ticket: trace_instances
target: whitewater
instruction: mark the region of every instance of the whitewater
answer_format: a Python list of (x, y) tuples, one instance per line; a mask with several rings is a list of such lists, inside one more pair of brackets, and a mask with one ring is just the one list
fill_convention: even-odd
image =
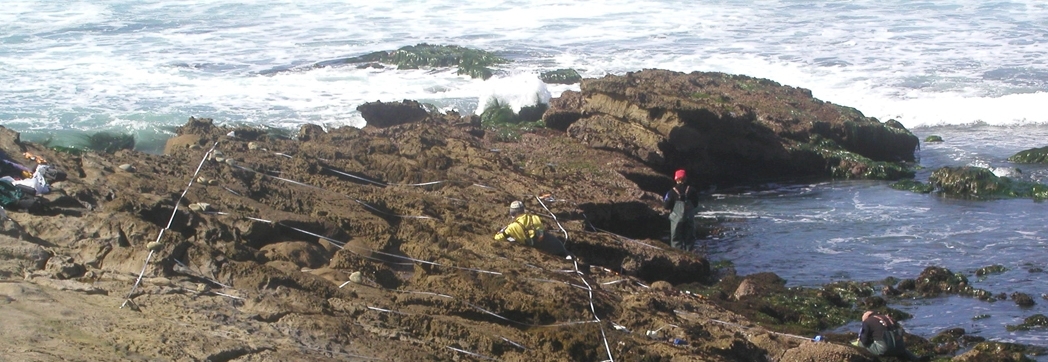
[[(937, 167), (969, 165), (992, 168), (996, 173), (1048, 184), (1048, 168), (1008, 163), (1008, 155), (1048, 143), (1048, 2), (1016, 0), (996, 1), (953, 0), (933, 1), (877, 0), (800, 2), (787, 0), (726, 0), (691, 2), (670, 0), (518, 1), (423, 0), (374, 2), (250, 0), (244, 1), (11, 1), (0, 7), (0, 124), (20, 132), (24, 140), (72, 143), (84, 132), (106, 131), (135, 134), (139, 151), (159, 153), (168, 137), (191, 116), (215, 118), (216, 123), (265, 127), (293, 132), (302, 124), (362, 127), (365, 123), (355, 108), (366, 102), (411, 99), (464, 113), (474, 112), (492, 94), (525, 99), (555, 97), (580, 85), (546, 85), (534, 80), (540, 72), (571, 67), (587, 78), (654, 68), (685, 72), (713, 71), (767, 78), (785, 85), (810, 89), (815, 98), (851, 107), (880, 120), (896, 119), (920, 136), (941, 135), (947, 143), (921, 145), (919, 181)], [(1048, 314), (1048, 301), (1040, 298), (1048, 279), (1044, 259), (1048, 236), (1044, 228), (1045, 204), (1027, 200), (963, 201), (892, 190), (884, 182), (835, 182), (788, 186), (738, 194), (717, 194), (706, 206), (707, 216), (725, 219), (734, 230), (709, 245), (711, 259), (729, 258), (741, 273), (774, 271), (794, 285), (815, 286), (831, 281), (914, 277), (931, 264), (965, 272), (994, 264), (1005, 265), (1010, 271), (973, 283), (996, 293), (1020, 291), (1037, 297), (1038, 307), (1022, 310), (1009, 301), (986, 303), (956, 296), (894, 305), (914, 314), (910, 330), (928, 339), (948, 327), (967, 326), (969, 333), (996, 340), (1048, 345), (1048, 331), (1008, 332), (1005, 327), (1035, 313)], [(461, 46), (493, 52), (513, 62), (497, 68), (494, 78), (486, 81), (457, 75), (455, 69), (361, 69), (351, 66), (304, 69), (306, 65), (421, 43)], [(977, 313), (993, 316), (974, 321)]]
[[(213, 117), (216, 121), (290, 129), (309, 122), (331, 127), (364, 125), (355, 107), (365, 102), (414, 99), (465, 112), (473, 111), (492, 82), (466, 78), (449, 69), (400, 70), (341, 67), (263, 75), (264, 70), (348, 57), (420, 43), (463, 46), (495, 52), (514, 61), (498, 70), (497, 78), (532, 76), (547, 70), (571, 67), (587, 78), (651, 68), (681, 71), (716, 71), (768, 78), (787, 85), (811, 89), (816, 98), (853, 107), (880, 120), (896, 119), (908, 126), (979, 123), (1004, 124), (1048, 122), (1048, 111), (1038, 105), (1048, 103), (1048, 5), (1035, 1), (980, 2), (976, 1), (830, 1), (811, 4), (791, 1), (715, 1), (696, 4), (674, 1), (408, 1), (375, 3), (274, 1), (82, 1), (56, 2), (16, 0), (0, 8), (0, 77), (6, 85), (0, 96), (0, 122), (34, 140), (79, 131), (133, 132), (144, 146), (168, 136), (190, 116)], [(578, 86), (549, 86), (554, 96)], [(528, 92), (532, 89), (500, 89), (504, 92)]]

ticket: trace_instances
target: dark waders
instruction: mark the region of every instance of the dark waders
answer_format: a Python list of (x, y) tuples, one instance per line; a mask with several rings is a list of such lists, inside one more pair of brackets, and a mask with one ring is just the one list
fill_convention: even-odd
[(679, 198), (675, 203), (669, 216), (671, 229), (670, 241), (672, 247), (689, 251), (692, 249), (692, 244), (694, 237), (694, 219), (693, 210), (688, 210), (686, 202)]
[(920, 358), (907, 350), (904, 343), (902, 329), (895, 328), (885, 331), (882, 340), (874, 341), (867, 349), (874, 354), (878, 356), (889, 356), (898, 357), (910, 361), (918, 361)]
[(559, 256), (567, 256), (568, 253), (562, 240), (556, 236), (547, 231), (541, 241), (537, 241), (534, 246), (538, 249), (547, 253)]

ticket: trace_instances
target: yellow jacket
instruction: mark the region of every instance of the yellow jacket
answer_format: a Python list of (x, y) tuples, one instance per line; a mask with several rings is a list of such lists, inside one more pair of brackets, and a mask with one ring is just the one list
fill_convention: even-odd
[(541, 241), (544, 235), (544, 228), (540, 217), (536, 215), (528, 213), (523, 213), (507, 226), (494, 235), (494, 240), (499, 241), (507, 240), (529, 245), (534, 246), (535, 242)]

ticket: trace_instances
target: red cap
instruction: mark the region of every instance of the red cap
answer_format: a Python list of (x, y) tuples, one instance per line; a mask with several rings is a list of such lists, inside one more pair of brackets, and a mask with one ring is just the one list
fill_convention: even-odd
[(686, 174), (684, 169), (680, 169), (676, 171), (674, 176), (674, 180), (682, 180), (686, 178)]

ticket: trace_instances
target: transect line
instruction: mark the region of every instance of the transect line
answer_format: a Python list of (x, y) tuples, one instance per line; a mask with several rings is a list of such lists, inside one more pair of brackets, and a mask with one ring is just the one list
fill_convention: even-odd
[[(155, 242), (159, 243), (165, 231), (169, 229), (177, 213), (179, 205), (196, 179), (204, 163), (207, 159), (208, 155), (212, 153), (219, 143), (217, 140), (210, 149), (204, 154), (193, 175), (188, 182), (187, 186), (174, 205), (173, 211), (168, 223), (159, 233)], [(136, 280), (120, 308), (125, 307), (140, 284), (151, 259), (155, 253), (155, 250), (150, 250), (139, 274)]]
[(597, 314), (593, 302), (593, 290), (591, 285), (587, 282), (583, 273), (579, 271), (577, 258), (571, 258), (574, 266), (575, 272), (585, 284), (588, 291), (590, 309), (597, 322), (601, 332), (601, 336), (607, 353), (611, 362), (614, 362), (614, 358), (610, 350), (610, 348), (602, 323), (599, 323), (601, 320)]
[[(590, 310), (600, 328), (602, 340), (610, 362), (614, 361), (603, 325), (598, 324), (601, 320), (595, 310), (595, 306), (593, 302), (593, 289), (583, 275), (578, 269), (577, 258), (572, 258), (574, 264), (575, 272), (584, 283), (586, 287), (564, 282), (567, 285), (586, 290), (588, 295)], [(237, 168), (294, 184), (331, 192), (322, 188), (296, 181), (263, 173), (244, 167), (233, 165)], [(327, 167), (323, 167), (328, 171), (365, 182), (382, 186), (389, 186), (389, 184), (354, 175)], [(317, 234), (300, 229), (277, 223), (279, 225), (323, 239), (344, 250), (345, 243)], [(531, 326), (536, 326), (531, 324), (515, 321), (468, 302), (460, 301), (485, 313), (509, 322)], [(554, 213), (550, 210), (538, 196), (534, 197), (539, 203), (551, 216), (565, 236), (565, 241), (570, 240), (569, 235)], [(391, 216), (407, 218), (433, 218), (426, 216), (413, 216), (390, 214), (376, 208), (360, 200), (350, 198), (363, 206), (376, 212)], [(406, 259), (415, 262), (438, 266), (445, 266), (438, 263), (371, 250), (372, 252), (393, 257)], [(443, 180), (416, 184), (404, 184), (401, 186), (422, 186), (438, 184), (447, 182)], [(616, 234), (604, 231), (628, 241), (652, 248), (658, 247), (620, 236)], [(452, 267), (465, 270), (502, 275), (501, 273), (470, 268)], [(369, 309), (400, 314), (404, 313), (373, 307), (368, 307)], [(454, 298), (448, 295), (426, 292), (418, 292), (440, 297)], [(496, 189), (493, 187), (473, 183), (474, 186), (490, 189)], [(602, 231), (594, 226), (587, 219), (586, 221), (594, 230)], [(474, 354), (467, 351), (459, 350), (449, 346), (448, 347), (467, 354)], [(625, 279), (606, 283), (613, 284), (625, 281)], [(276, 155), (292, 158), (292, 156), (280, 153)], [(555, 282), (551, 280), (534, 279), (537, 280)], [(478, 354), (478, 357), (489, 358)], [(340, 288), (347, 284), (343, 283)], [(359, 256), (364, 256), (354, 252)]]
[(387, 212), (380, 210), (365, 202), (355, 198), (319, 187), (298, 181), (271, 175), (264, 173), (242, 166), (234, 164), (230, 166), (235, 168), (278, 180), (305, 187), (332, 193), (345, 197), (360, 204), (369, 209), (387, 216), (403, 218), (426, 219), (434, 219), (433, 217), (422, 215), (400, 215)]
[[(388, 291), (409, 294), (421, 294), (435, 296), (454, 300), (462, 303), (485, 314), (492, 316), (504, 321), (528, 327), (559, 327), (582, 324), (596, 323), (600, 320), (587, 320), (563, 322), (548, 324), (536, 324), (517, 321), (498, 314), (470, 302), (451, 296), (437, 293), (404, 291), (379, 287), (376, 288)], [(410, 316), (417, 316), (440, 317), (441, 315), (402, 312), (390, 309), (375, 307), (371, 306), (367, 306), (368, 309), (381, 312)]]
[(476, 353), (453, 347), (449, 346), (446, 347), (446, 348), (462, 353), (468, 354), (469, 355), (487, 360), (492, 360), (496, 361), (498, 360), (490, 357), (489, 357)]

